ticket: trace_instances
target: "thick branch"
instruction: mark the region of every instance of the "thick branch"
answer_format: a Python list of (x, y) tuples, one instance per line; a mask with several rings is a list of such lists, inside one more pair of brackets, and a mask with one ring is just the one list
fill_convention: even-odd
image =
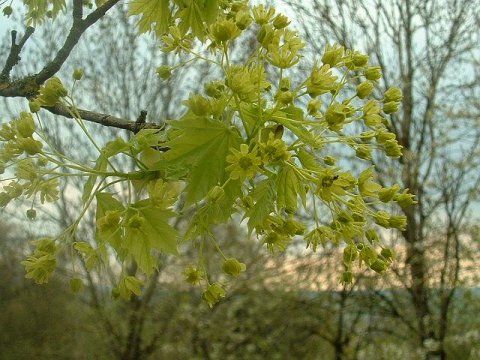
[[(152, 123), (138, 123), (138, 122), (112, 116), (108, 114), (99, 113), (80, 109), (76, 109), (75, 112), (79, 114), (81, 118), (85, 121), (93, 122), (104, 126), (113, 127), (130, 131), (135, 133), (143, 129), (149, 128), (152, 129), (160, 129), (164, 126)], [(67, 118), (74, 118), (73, 114), (73, 110), (62, 104), (57, 104), (52, 107), (44, 107), (45, 109), (54, 114), (63, 116)]]
[(11, 33), (11, 40), (12, 38), (10, 52), (0, 76), (0, 79), (8, 80), (10, 76), (10, 73), (14, 66), (18, 64), (21, 59), (19, 55), (22, 49), (29, 37), (33, 34), (35, 29), (32, 27), (27, 27), (24, 35), (18, 44), (16, 44), (16, 37), (17, 33), (14, 29)]

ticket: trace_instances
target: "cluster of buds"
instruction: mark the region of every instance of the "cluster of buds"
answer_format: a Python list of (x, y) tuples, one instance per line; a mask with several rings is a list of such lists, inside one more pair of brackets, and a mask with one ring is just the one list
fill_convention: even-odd
[(21, 263), (25, 266), (26, 272), (26, 278), (34, 279), (37, 284), (47, 283), (56, 268), (56, 255), (58, 251), (58, 248), (55, 244), (54, 240), (47, 238), (36, 240), (31, 242), (35, 247), (34, 253)]
[[(33, 101), (30, 106), (34, 108), (38, 108), (38, 105), (43, 106), (53, 106), (58, 103), (60, 99), (68, 95), (68, 91), (66, 89), (63, 85), (60, 79), (56, 77), (52, 77), (46, 81), (44, 85), (40, 89), (39, 96)], [(78, 73), (74, 76), (81, 78), (82, 74)]]
[(384, 93), (383, 104), (383, 112), (387, 114), (389, 114), (394, 113), (398, 111), (400, 106), (400, 103), (403, 98), (401, 90), (397, 88), (392, 87), (394, 88), (390, 88)]
[(271, 89), (271, 84), (266, 79), (266, 78), (263, 66), (253, 64), (248, 67), (244, 66), (234, 65), (228, 68), (226, 72), (226, 81), (225, 83), (232, 92), (245, 102), (253, 102), (258, 100), (258, 89), (265, 91)]

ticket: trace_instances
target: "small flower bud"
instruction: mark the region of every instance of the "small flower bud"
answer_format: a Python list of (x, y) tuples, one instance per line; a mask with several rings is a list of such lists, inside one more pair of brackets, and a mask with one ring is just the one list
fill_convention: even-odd
[(378, 211), (374, 216), (374, 221), (379, 225), (385, 228), (390, 228), (389, 220), (391, 215), (384, 211)]
[(35, 124), (33, 118), (31, 114), (26, 112), (21, 112), (19, 119), (15, 121), (15, 125), (16, 129), (20, 136), (24, 138), (31, 137), (33, 134), (35, 130)]
[(379, 200), (385, 203), (391, 201), (400, 188), (401, 187), (397, 184), (396, 184), (389, 188), (382, 188), (378, 193)]
[(378, 259), (371, 263), (369, 267), (374, 271), (378, 273), (382, 273), (383, 272), (388, 268), (387, 264), (382, 260)]
[(0, 129), (0, 139), (4, 141), (9, 141), (15, 139), (15, 132), (13, 128), (8, 124), (2, 124), (2, 126)]
[(36, 210), (34, 209), (29, 209), (26, 211), (26, 215), (28, 219), (32, 221), (36, 219)]
[(366, 160), (370, 160), (371, 158), (371, 150), (370, 146), (366, 145), (358, 145), (356, 149), (356, 156), (361, 159)]
[(387, 260), (391, 262), (394, 258), (395, 256), (394, 251), (390, 248), (385, 248), (381, 250), (381, 255)]
[(210, 102), (204, 97), (200, 95), (192, 95), (188, 100), (183, 103), (187, 106), (188, 106), (193, 113), (198, 116), (202, 116), (210, 114), (212, 110), (211, 107)]
[(414, 200), (415, 198), (416, 197), (412, 194), (408, 193), (408, 189), (404, 190), (401, 194), (397, 194), (394, 198), (394, 199), (398, 204), (400, 207), (405, 208), (417, 203), (418, 202)]
[(394, 87), (390, 87), (384, 94), (384, 102), (386, 103), (394, 101), (395, 102), (400, 102), (403, 98), (402, 91), (398, 88)]
[(290, 23), (287, 16), (281, 15), (283, 14), (278, 14), (274, 19), (272, 25), (277, 29), (281, 29), (288, 26)]
[(370, 81), (367, 81), (363, 82), (357, 86), (356, 91), (357, 96), (361, 99), (363, 99), (371, 94), (373, 90), (374, 86), (372, 82)]
[(29, 101), (29, 108), (31, 113), (35, 113), (39, 111), (41, 108), (40, 104), (37, 101), (33, 100), (34, 101)]
[(127, 227), (134, 229), (139, 229), (143, 226), (145, 222), (145, 218), (137, 214), (134, 214), (136, 215), (131, 216), (129, 220), (128, 219)]
[(361, 260), (362, 260), (367, 264), (369, 265), (373, 263), (377, 258), (377, 253), (369, 246), (364, 246), (360, 253)]
[(379, 108), (374, 100), (372, 100), (367, 102), (364, 106), (363, 112), (364, 114), (363, 118), (365, 125), (369, 126), (370, 127), (377, 127), (381, 125), (382, 123), (382, 118), (379, 114), (380, 109)]
[(375, 67), (370, 67), (365, 70), (364, 74), (367, 80), (375, 81), (380, 79), (382, 76), (382, 74), (380, 66), (373, 66)]
[(353, 63), (356, 67), (360, 67), (364, 66), (368, 63), (368, 59), (369, 59), (368, 55), (363, 54), (356, 52), (355, 52), (352, 57), (352, 61)]
[(373, 131), (367, 131), (360, 133), (360, 135), (359, 136), (361, 140), (365, 142), (369, 142), (371, 140), (375, 137), (375, 132)]
[(207, 196), (208, 200), (214, 203), (223, 197), (225, 193), (224, 189), (220, 186), (214, 186), (209, 192)]
[(63, 85), (59, 78), (53, 77), (46, 81), (44, 85), (40, 90), (40, 95), (37, 99), (40, 104), (46, 106), (54, 106), (58, 102), (60, 98), (68, 95), (68, 92)]
[(257, 34), (257, 39), (260, 44), (265, 48), (267, 48), (272, 42), (275, 32), (274, 28), (270, 25), (268, 24), (264, 24), (266, 25), (262, 25), (258, 33)]
[(351, 271), (345, 271), (344, 273), (343, 271), (341, 283), (345, 285), (347, 284), (351, 284), (353, 281), (353, 275)]
[(255, 22), (260, 25), (263, 25), (269, 22), (276, 10), (272, 7), (265, 8), (263, 4), (262, 5), (254, 6), (252, 11)]
[(307, 106), (307, 110), (309, 115), (313, 116), (317, 116), (322, 105), (322, 104), (321, 100), (317, 99), (313, 99), (311, 100), (310, 100)]
[(399, 143), (395, 140), (387, 140), (384, 145), (385, 147), (385, 152), (387, 156), (395, 158), (400, 157), (402, 154), (402, 146), (398, 144)]
[(407, 223), (406, 217), (402, 215), (398, 215), (400, 216), (391, 216), (389, 220), (389, 225), (392, 229), (393, 228), (403, 231), (406, 229)]
[(282, 91), (286, 91), (290, 90), (291, 86), (291, 82), (289, 78), (283, 77), (280, 82), (279, 89)]
[(172, 74), (172, 70), (171, 66), (165, 65), (164, 65), (157, 67), (156, 72), (156, 73), (161, 79), (166, 80), (170, 79), (170, 78)]
[(240, 32), (239, 29), (233, 21), (229, 20), (220, 20), (212, 25), (211, 28), (212, 34), (215, 40), (219, 43), (224, 43), (228, 41), (233, 39), (238, 36)]
[(344, 249), (343, 254), (343, 261), (347, 266), (353, 262), (357, 258), (358, 254), (358, 250), (356, 246), (354, 245), (349, 245)]
[(331, 67), (333, 67), (340, 63), (342, 59), (344, 54), (344, 47), (337, 44), (332, 45), (334, 46), (327, 45), (324, 53), (321, 60), (323, 64), (327, 64)]
[(205, 91), (208, 96), (219, 99), (221, 97), (225, 90), (225, 85), (223, 82), (219, 81), (216, 81), (205, 84)]
[(21, 138), (17, 140), (17, 144), (19, 148), (20, 149), (24, 151), (28, 154), (30, 155), (34, 155), (41, 152), (43, 145), (41, 142), (29, 137), (30, 138)]
[(280, 91), (276, 94), (275, 98), (278, 103), (282, 105), (287, 105), (292, 103), (295, 97), (294, 98), (294, 93), (290, 91)]
[(223, 272), (227, 274), (228, 275), (235, 277), (239, 276), (242, 271), (243, 273), (246, 269), (246, 265), (245, 264), (240, 262), (235, 258), (231, 257), (231, 258), (226, 259), (223, 264), (222, 267)]
[(378, 130), (375, 136), (376, 140), (379, 144), (385, 144), (387, 141), (396, 139), (395, 138), (395, 134), (394, 134), (383, 129), (379, 130)]
[(397, 112), (399, 109), (400, 103), (398, 102), (393, 101), (385, 103), (384, 102), (383, 108), (383, 112), (387, 114), (389, 114)]
[(333, 157), (328, 155), (323, 158), (324, 163), (329, 166), (334, 166), (336, 163), (336, 159)]
[(205, 278), (205, 274), (204, 272), (199, 270), (195, 267), (191, 265), (190, 265), (185, 268), (183, 274), (186, 282), (195, 285), (199, 283)]
[(76, 68), (73, 73), (72, 78), (73, 76), (73, 79), (78, 81), (82, 79), (84, 75), (84, 70), (81, 68)]
[(348, 110), (344, 104), (334, 103), (328, 107), (325, 113), (325, 118), (329, 126), (330, 130), (335, 131), (341, 130), (341, 129), (346, 118), (346, 112)]
[(251, 24), (252, 20), (248, 12), (246, 11), (241, 11), (236, 14), (235, 21), (236, 26), (241, 30), (243, 30), (245, 29)]
[(223, 288), (219, 283), (215, 283), (210, 285), (209, 285), (207, 289), (203, 294), (203, 298), (207, 303), (208, 304), (210, 308), (211, 307), (217, 303), (223, 298), (225, 297), (226, 293), (226, 292)]
[(370, 243), (375, 243), (379, 242), (379, 238), (377, 232), (373, 229), (369, 229), (365, 231), (365, 236)]
[(8, 6), (4, 7), (2, 11), (4, 16), (9, 17), (10, 17), (10, 16), (13, 12), (13, 8), (11, 6)]

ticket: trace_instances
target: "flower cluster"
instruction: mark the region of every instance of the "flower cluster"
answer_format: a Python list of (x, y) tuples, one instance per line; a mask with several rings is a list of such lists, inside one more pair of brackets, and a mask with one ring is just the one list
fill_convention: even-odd
[[(41, 203), (52, 202), (58, 199), (58, 179), (53, 177), (48, 176), (49, 170), (46, 168), (48, 161), (44, 154), (43, 143), (35, 138), (34, 135), (36, 129), (34, 120), (31, 114), (26, 112), (22, 112), (19, 117), (3, 125), (0, 129), (0, 141), (4, 143), (0, 151), (0, 174), (2, 174), (8, 169), (12, 169), (16, 179), (9, 182), (3, 186), (3, 190), (0, 194), (0, 207), (6, 207), (9, 202), (22, 196), (30, 197), (34, 197), (38, 194)], [(34, 209), (29, 209), (27, 215), (29, 219), (35, 219)], [(0, 179), (0, 182), (5, 181)]]

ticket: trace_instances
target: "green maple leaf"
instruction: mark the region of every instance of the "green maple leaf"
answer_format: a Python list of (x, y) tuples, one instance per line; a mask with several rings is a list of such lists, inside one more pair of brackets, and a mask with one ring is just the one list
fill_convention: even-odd
[[(187, 5), (182, 8), (176, 15), (181, 21), (179, 27), (185, 34), (191, 29), (193, 35), (203, 41), (205, 37), (205, 24), (208, 26), (216, 20), (218, 11), (218, 0), (199, 0), (195, 1), (189, 1)], [(185, 4), (185, 1), (181, 2)]]
[(246, 211), (244, 218), (249, 218), (248, 225), (249, 233), (251, 233), (255, 227), (263, 225), (268, 215), (274, 210), (275, 190), (275, 178), (269, 178), (264, 180), (263, 180), (256, 185), (255, 188), (250, 195), (253, 201), (253, 206)]
[(170, 122), (174, 130), (172, 133), (173, 138), (164, 145), (170, 148), (165, 157), (168, 165), (190, 169), (187, 175), (186, 199), (187, 203), (192, 203), (201, 199), (207, 194), (210, 189), (216, 185), (221, 185), (227, 180), (226, 168), (228, 164), (226, 158), (232, 148), (238, 149), (241, 142), (241, 137), (235, 129), (226, 125), (220, 121), (186, 115), (181, 121)]
[(104, 217), (107, 211), (123, 211), (124, 208), (120, 201), (119, 201), (113, 197), (113, 194), (109, 193), (96, 193), (97, 206), (96, 217), (97, 228), (96, 231), (96, 237), (98, 241), (102, 243), (107, 242), (111, 244), (116, 250), (120, 249), (122, 233), (118, 227), (112, 228), (110, 229), (108, 228), (102, 231), (98, 229), (99, 220)]
[(137, 23), (141, 34), (147, 32), (154, 30), (157, 36), (162, 35), (167, 32), (171, 19), (171, 14), (169, 6), (169, 0), (132, 0), (129, 5), (129, 15), (140, 15), (140, 18)]
[(285, 107), (281, 111), (277, 111), (272, 115), (271, 119), (287, 128), (296, 136), (304, 142), (316, 149), (319, 145), (318, 142), (309, 130), (304, 126), (300, 123), (305, 122), (304, 114), (303, 110), (297, 107), (293, 106)]
[(169, 219), (175, 216), (174, 212), (169, 210), (153, 207), (148, 200), (142, 200), (130, 206), (127, 212), (127, 218), (137, 214), (144, 220), (140, 228), (132, 228), (126, 227), (126, 232), (123, 246), (138, 264), (139, 268), (147, 274), (151, 274), (156, 266), (157, 261), (151, 250), (158, 250), (169, 254), (178, 255), (177, 244), (177, 231), (168, 223)]
[(277, 187), (277, 206), (278, 210), (285, 209), (289, 212), (294, 212), (297, 208), (297, 199), (298, 195), (300, 195), (304, 204), (306, 203), (306, 193), (304, 187), (301, 183), (301, 180), (293, 167), (289, 165), (285, 165), (278, 174), (276, 183)]

